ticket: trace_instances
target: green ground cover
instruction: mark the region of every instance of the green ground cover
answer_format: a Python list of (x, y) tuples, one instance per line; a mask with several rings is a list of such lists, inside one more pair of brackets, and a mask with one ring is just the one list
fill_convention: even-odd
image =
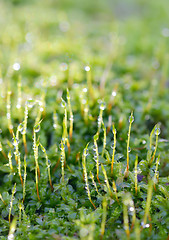
[(169, 42), (169, 6), (167, 0), (155, 1), (134, 0), (118, 1), (105, 0), (83, 1), (64, 0), (60, 1), (49, 0), (35, 1), (8, 0), (0, 2), (0, 157), (0, 239), (73, 239), (91, 240), (104, 239), (169, 239), (169, 120), (169, 82), (168, 78)]

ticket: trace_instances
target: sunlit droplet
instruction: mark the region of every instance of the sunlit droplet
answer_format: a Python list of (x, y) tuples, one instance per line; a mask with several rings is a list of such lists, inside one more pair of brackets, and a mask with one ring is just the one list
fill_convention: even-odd
[(20, 64), (17, 62), (13, 64), (13, 68), (16, 72), (17, 71), (20, 69)]
[(60, 66), (61, 71), (65, 71), (69, 68), (68, 67), (67, 63), (61, 63)]
[(159, 135), (160, 133), (161, 132), (159, 127), (156, 127), (155, 130), (155, 135)]
[(113, 90), (112, 95), (114, 98), (117, 94), (117, 92), (115, 91), (114, 92)]
[(128, 148), (128, 152), (131, 152), (131, 148), (129, 146)]
[(90, 72), (90, 67), (89, 66), (85, 66), (84, 69), (84, 70), (88, 72), (89, 70)]
[(87, 88), (83, 88), (83, 92), (85, 93), (89, 90)]
[(132, 114), (129, 118), (129, 123), (133, 123), (134, 121), (134, 116)]
[(40, 130), (40, 124), (36, 125), (34, 128), (34, 132), (39, 132)]

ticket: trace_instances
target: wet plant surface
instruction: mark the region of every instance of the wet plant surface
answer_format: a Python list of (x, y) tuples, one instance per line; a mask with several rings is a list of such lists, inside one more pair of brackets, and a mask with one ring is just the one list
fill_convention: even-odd
[(1, 156), (0, 167), (0, 239), (75, 239), (89, 240), (106, 239), (169, 239), (169, 137), (169, 104), (168, 73), (169, 27), (168, 4), (167, 0), (157, 1), (88, 1), (74, 1), (70, 0), (58, 1), (31, 1), (0, 1), (0, 23), (1, 27), (0, 38), (0, 151)]

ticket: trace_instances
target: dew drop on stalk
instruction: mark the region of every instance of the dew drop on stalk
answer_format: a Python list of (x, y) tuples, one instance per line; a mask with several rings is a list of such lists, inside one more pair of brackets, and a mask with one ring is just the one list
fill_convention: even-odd
[(36, 125), (34, 128), (34, 132), (39, 132), (40, 130), (40, 124)]
[(155, 135), (159, 135), (160, 133), (161, 132), (159, 127), (156, 127), (155, 130)]
[(116, 91), (112, 91), (112, 95), (114, 98), (117, 94), (117, 92)]
[(7, 113), (7, 119), (10, 119), (11, 115), (10, 113)]
[(89, 90), (87, 88), (83, 88), (83, 92), (85, 93)]
[(16, 72), (17, 71), (20, 69), (20, 64), (17, 62), (13, 64), (13, 68)]
[(131, 148), (129, 146), (128, 148), (128, 152), (131, 152)]
[(28, 99), (26, 102), (27, 106), (30, 108), (32, 108), (33, 107), (35, 103), (33, 99)]
[(8, 240), (14, 240), (14, 234), (12, 233), (11, 232), (8, 236)]
[(48, 167), (52, 166), (51, 165), (51, 162), (48, 158)]
[(15, 147), (19, 144), (19, 140), (15, 138), (12, 139), (13, 143), (14, 148)]
[(66, 102), (62, 99), (60, 100), (62, 100), (61, 105), (62, 108), (65, 108), (67, 106)]
[(67, 63), (61, 63), (60, 66), (61, 71), (65, 71), (69, 68), (68, 67)]
[(115, 147), (114, 142), (111, 146), (112, 149), (116, 148)]
[(82, 99), (82, 103), (83, 105), (86, 104), (87, 100), (86, 102), (86, 99)]
[(22, 133), (24, 129), (24, 127), (23, 123), (20, 123), (18, 127), (18, 131)]
[(90, 67), (89, 66), (85, 66), (84, 69), (84, 70), (88, 72), (89, 70), (90, 72)]
[(134, 121), (134, 116), (132, 114), (129, 118), (129, 123), (133, 123)]
[(129, 207), (129, 211), (132, 212), (134, 211), (134, 207)]
[(99, 108), (101, 109), (99, 110), (105, 110), (106, 106), (105, 107), (105, 103), (101, 102), (103, 103), (101, 103)]
[(148, 224), (144, 224), (144, 222), (141, 222), (142, 227), (145, 228), (149, 228), (150, 226), (150, 224), (146, 223)]

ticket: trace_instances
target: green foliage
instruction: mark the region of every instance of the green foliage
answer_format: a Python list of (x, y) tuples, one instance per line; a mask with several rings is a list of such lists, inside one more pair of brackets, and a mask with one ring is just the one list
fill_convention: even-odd
[(55, 1), (1, 0), (0, 5), (1, 12), (0, 19), (1, 30), (0, 35), (0, 140), (0, 239), (47, 239), (62, 240), (133, 239), (169, 239), (169, 162), (168, 158), (169, 108), (168, 82), (169, 20), (167, 0), (155, 1), (134, 0), (76, 1), (71, 0)]

